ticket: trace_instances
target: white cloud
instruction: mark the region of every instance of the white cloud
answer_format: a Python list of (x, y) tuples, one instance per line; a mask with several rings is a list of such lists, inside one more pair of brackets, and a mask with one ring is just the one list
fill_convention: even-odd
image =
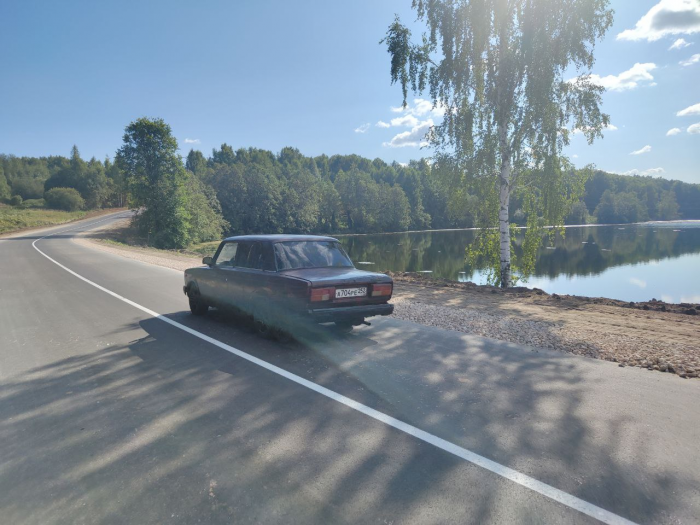
[(669, 50), (677, 50), (682, 49), (691, 45), (693, 44), (688, 42), (684, 39), (682, 38), (678, 38), (669, 48)]
[(685, 116), (700, 115), (700, 103), (693, 105), (686, 108), (678, 112), (677, 112), (676, 116)]
[(647, 287), (647, 282), (641, 279), (635, 278), (636, 277), (632, 277), (628, 279), (630, 283), (643, 289)]
[(391, 119), (391, 125), (396, 127), (400, 126), (413, 127), (417, 126), (419, 124), (419, 120), (414, 116), (409, 114), (401, 117), (396, 117), (398, 118)]
[(700, 134), (700, 123), (696, 123), (694, 124), (693, 124), (687, 128), (687, 132), (691, 134)]
[(382, 146), (395, 148), (402, 147), (415, 147), (427, 145), (427, 141), (425, 140), (425, 136), (433, 125), (432, 119), (428, 119), (421, 122), (410, 130), (397, 134), (388, 142), (384, 142)]
[(646, 170), (642, 170), (634, 169), (621, 173), (623, 175), (637, 175), (644, 176), (655, 175), (659, 175), (666, 172), (664, 168), (659, 167), (657, 168), (651, 168)]
[(440, 106), (433, 108), (432, 102), (419, 98), (415, 98), (412, 107), (409, 103), (406, 108), (400, 107), (391, 107), (391, 111), (397, 113), (404, 113), (408, 115), (412, 115), (419, 117), (429, 114), (433, 116), (444, 116), (444, 109)]
[(396, 134), (390, 141), (381, 143), (385, 147), (399, 148), (402, 147), (420, 147), (428, 145), (426, 138), (427, 133), (434, 124), (433, 117), (443, 117), (445, 112), (442, 106), (434, 107), (431, 101), (420, 98), (415, 98), (412, 103), (405, 107), (390, 107), (391, 112), (401, 114), (391, 119), (388, 123), (380, 120), (375, 125), (380, 128), (401, 127), (405, 127), (410, 128), (410, 131), (406, 131)]
[(576, 159), (579, 157), (577, 156), (579, 155), (576, 154), (572, 155), (573, 160), (574, 159)]
[(689, 59), (682, 61), (679, 62), (680, 65), (685, 67), (700, 62), (700, 54), (693, 54)]
[(679, 128), (673, 128), (668, 131), (667, 130), (666, 136), (673, 136), (678, 134), (681, 133), (682, 130)]
[(353, 131), (356, 133), (365, 133), (371, 126), (371, 124), (370, 123), (366, 123), (361, 125)]
[(631, 152), (630, 155), (638, 155), (650, 152), (652, 148), (650, 145), (645, 145), (644, 147), (638, 150)]
[[(615, 125), (611, 124), (608, 125), (603, 127), (604, 130), (613, 131), (619, 130), (618, 129)], [(576, 135), (577, 134), (583, 133), (584, 130), (588, 130), (590, 128), (574, 128), (576, 129), (572, 130), (572, 134)]]
[(185, 138), (184, 141), (185, 144), (199, 144), (201, 143), (200, 139), (195, 139)]
[[(589, 75), (591, 83), (599, 85), (610, 91), (616, 91), (620, 92), (637, 88), (643, 83), (648, 83), (652, 85), (654, 78), (651, 72), (658, 67), (653, 63), (636, 63), (630, 69), (617, 75), (609, 75), (602, 77), (596, 74)], [(576, 78), (570, 80), (572, 83)]]
[(686, 34), (692, 34), (700, 31), (700, 3), (696, 0), (661, 0), (648, 11), (636, 24), (634, 29), (628, 29), (617, 35), (617, 40), (627, 40), (636, 41), (640, 40), (655, 41), (667, 35)]

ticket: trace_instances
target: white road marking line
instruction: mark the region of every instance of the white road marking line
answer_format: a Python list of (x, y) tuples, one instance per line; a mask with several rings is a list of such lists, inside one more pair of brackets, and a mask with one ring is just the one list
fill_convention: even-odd
[(629, 520), (501, 464), (376, 410), (249, 354), (177, 322), (124, 297), (86, 278), (58, 262), (39, 249), (36, 245), (38, 241), (73, 229), (47, 235), (32, 242), (34, 249), (50, 261), (74, 276), (96, 288), (132, 306), (153, 317), (278, 375), (296, 383), (363, 414), (445, 451), (573, 509), (609, 525), (637, 525)]

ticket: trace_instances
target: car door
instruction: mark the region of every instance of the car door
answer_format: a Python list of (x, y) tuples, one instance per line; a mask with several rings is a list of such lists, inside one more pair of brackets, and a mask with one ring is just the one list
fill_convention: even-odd
[(228, 282), (232, 277), (239, 244), (238, 242), (224, 242), (216, 253), (211, 269), (211, 278), (200, 285), (200, 291), (203, 297), (211, 303), (220, 306), (231, 306), (230, 294)]
[(270, 292), (269, 277), (275, 273), (274, 259), (272, 253), (270, 243), (262, 241), (256, 241), (251, 244), (245, 260), (241, 259), (240, 264), (237, 269), (240, 286), (241, 291), (248, 307), (248, 311), (254, 314), (260, 311), (266, 307), (270, 299)]
[(228, 298), (232, 305), (244, 311), (251, 313), (251, 308), (249, 302), (249, 295), (247, 289), (247, 272), (249, 264), (249, 256), (254, 243), (250, 241), (239, 241), (235, 258), (230, 269), (226, 277), (225, 287)]

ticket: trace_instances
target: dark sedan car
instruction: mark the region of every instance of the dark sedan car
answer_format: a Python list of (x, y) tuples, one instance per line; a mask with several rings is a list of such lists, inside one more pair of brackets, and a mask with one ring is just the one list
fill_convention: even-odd
[(288, 329), (296, 323), (309, 320), (319, 323), (332, 322), (346, 330), (365, 322), (365, 318), (380, 315), (391, 315), (394, 306), (388, 303), (393, 291), (393, 280), (385, 274), (357, 270), (337, 239), (329, 237), (300, 235), (249, 235), (227, 238), (220, 244), (214, 256), (202, 259), (205, 266), (186, 270), (184, 292), (188, 296), (191, 312), (196, 315), (204, 315), (210, 306), (235, 309), (249, 314), (261, 325)]

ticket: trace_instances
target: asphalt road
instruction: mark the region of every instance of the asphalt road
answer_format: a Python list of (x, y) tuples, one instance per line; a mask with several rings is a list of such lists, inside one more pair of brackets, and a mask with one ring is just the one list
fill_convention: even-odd
[[(70, 238), (109, 217), (0, 241), (0, 523), (34, 523), (596, 523), (595, 512), (611, 523), (700, 523), (700, 382), (658, 373), (426, 327), (388, 318), (343, 336), (327, 334), (307, 344), (270, 342), (259, 338), (232, 319), (213, 311), (205, 319), (190, 316), (182, 290), (182, 274), (78, 245)], [(479, 467), (480, 456), (494, 462)]]

